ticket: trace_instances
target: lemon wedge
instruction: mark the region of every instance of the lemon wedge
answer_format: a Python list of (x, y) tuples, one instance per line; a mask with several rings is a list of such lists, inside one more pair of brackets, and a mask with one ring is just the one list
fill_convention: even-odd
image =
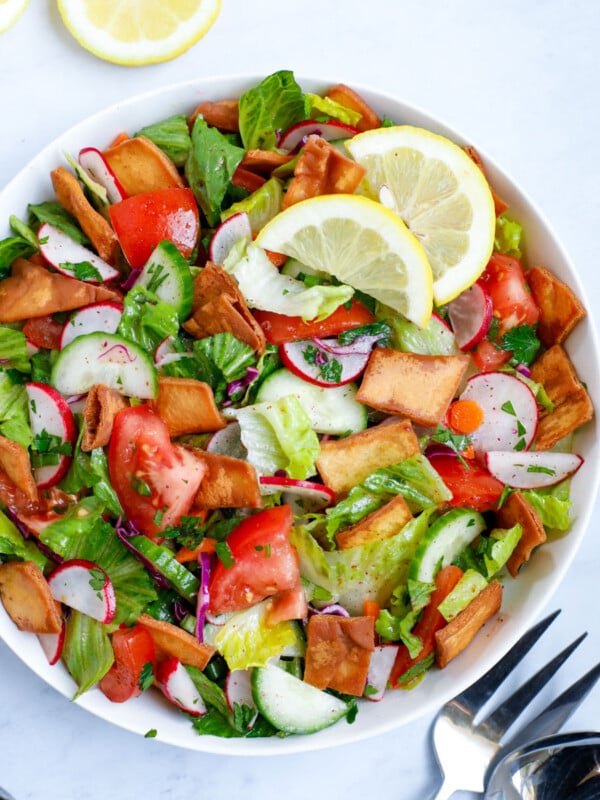
[(293, 257), (308, 267), (329, 273), (342, 282), (369, 295), (406, 316), (410, 320), (421, 326), (426, 326), (432, 312), (432, 278), (430, 266), (423, 249), (398, 216), (380, 203), (359, 195), (334, 194), (318, 196), (294, 204), (271, 219), (259, 233), (255, 242), (261, 247)]
[(16, 22), (27, 7), (29, 0), (0, 0), (0, 33), (4, 32)]
[(59, 11), (67, 28), (82, 46), (102, 59), (123, 65), (136, 66), (170, 60), (185, 52), (205, 34), (215, 21), (220, 11), (221, 0), (58, 0)]
[(460, 147), (446, 138), (423, 129), (409, 126), (398, 126), (367, 131), (345, 142), (351, 156), (367, 170), (364, 182), (365, 194), (379, 199), (399, 216), (418, 239), (426, 253), (433, 273), (433, 294), (436, 305), (444, 305), (473, 284), (485, 269), (493, 248), (495, 225), (494, 205), (491, 192), (483, 173)]

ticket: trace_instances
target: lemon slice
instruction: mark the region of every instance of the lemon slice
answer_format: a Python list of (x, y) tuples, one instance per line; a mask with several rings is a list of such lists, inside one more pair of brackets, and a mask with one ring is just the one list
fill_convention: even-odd
[(432, 277), (430, 267), (423, 249), (398, 216), (376, 201), (357, 195), (334, 194), (315, 197), (296, 203), (277, 215), (259, 232), (256, 241), (263, 248), (291, 256), (311, 268), (325, 271), (344, 283), (364, 292), (401, 313), (420, 326), (427, 325), (432, 309)]
[(16, 22), (28, 5), (29, 0), (0, 0), (0, 34), (6, 30)]
[(481, 171), (461, 148), (446, 138), (423, 129), (409, 126), (399, 126), (368, 131), (346, 141), (346, 147), (352, 157), (367, 170), (365, 178), (366, 193), (379, 199), (395, 211), (419, 240), (428, 257), (433, 274), (433, 293), (436, 304), (443, 306), (475, 282), (484, 270), (492, 252), (495, 228), (495, 213), (491, 191)]
[(118, 64), (134, 66), (160, 62), (174, 58), (187, 50), (205, 34), (214, 22), (220, 10), (221, 0), (58, 0), (58, 7), (66, 27), (82, 46), (101, 58)]

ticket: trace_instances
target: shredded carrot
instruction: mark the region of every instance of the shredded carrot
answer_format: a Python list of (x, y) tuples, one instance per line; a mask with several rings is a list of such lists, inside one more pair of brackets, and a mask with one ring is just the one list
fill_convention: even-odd
[(195, 548), (191, 550), (183, 546), (175, 555), (176, 560), (181, 563), (196, 561), (201, 553), (213, 554), (215, 551), (216, 540), (207, 537)]
[(482, 424), (484, 417), (483, 411), (480, 405), (473, 400), (456, 400), (451, 405), (449, 409), (448, 416), (449, 424), (454, 432), (464, 434), (472, 433)]
[(376, 601), (370, 600), (365, 600), (363, 604), (363, 615), (377, 619), (379, 615), (380, 610), (380, 606)]

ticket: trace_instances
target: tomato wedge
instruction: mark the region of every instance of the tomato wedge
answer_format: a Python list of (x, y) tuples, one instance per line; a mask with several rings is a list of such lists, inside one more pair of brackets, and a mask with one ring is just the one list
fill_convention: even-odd
[(316, 337), (334, 336), (344, 331), (374, 322), (375, 318), (363, 304), (353, 298), (348, 308), (344, 305), (340, 306), (325, 320), (304, 322), (301, 317), (288, 316), (268, 311), (254, 310), (253, 314), (263, 330), (268, 342), (275, 345)]
[(149, 670), (148, 664), (152, 669), (152, 675), (156, 670), (156, 660), (154, 643), (149, 633), (141, 626), (135, 625), (131, 628), (117, 629), (112, 636), (112, 644), (115, 660), (108, 672), (104, 675), (99, 684), (100, 690), (113, 702), (123, 702), (133, 697), (140, 695), (143, 689), (141, 683), (142, 673), (145, 669)]
[(189, 512), (206, 469), (205, 465), (189, 451), (171, 443), (166, 425), (159, 416), (146, 405), (123, 409), (116, 417), (109, 447), (108, 464), (110, 479), (127, 517), (147, 536), (154, 536), (169, 525), (178, 524), (181, 516)]
[(108, 207), (110, 219), (126, 259), (133, 270), (142, 267), (147, 261), (155, 247), (163, 240), (168, 240), (175, 244), (185, 258), (190, 257), (196, 245), (199, 231), (199, 212), (193, 193), (189, 188), (167, 188), (139, 194), (129, 197)]
[(491, 510), (497, 505), (504, 489), (504, 484), (491, 475), (485, 468), (472, 459), (465, 459), (461, 460), (453, 454), (437, 454), (430, 456), (431, 463), (453, 495), (448, 504), (453, 507), (468, 507), (480, 512)]
[(511, 328), (525, 324), (532, 325), (538, 322), (540, 313), (539, 309), (529, 290), (522, 265), (518, 259), (494, 252), (481, 279), (492, 300), (494, 316), (500, 320), (500, 336)]
[(297, 587), (300, 582), (298, 559), (297, 554), (289, 540), (293, 519), (290, 506), (284, 505), (264, 510), (245, 519), (228, 537), (226, 541), (231, 555), (231, 566), (219, 561), (212, 573), (209, 585), (209, 610), (214, 614), (244, 610), (265, 598)]

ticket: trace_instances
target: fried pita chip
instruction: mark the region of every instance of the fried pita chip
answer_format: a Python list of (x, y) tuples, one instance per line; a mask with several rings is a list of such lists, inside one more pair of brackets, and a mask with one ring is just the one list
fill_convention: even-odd
[(0, 564), (0, 597), (8, 615), (20, 630), (41, 634), (51, 633), (56, 634), (60, 632), (62, 627), (61, 605), (53, 597), (50, 588), (39, 567), (34, 562), (20, 562), (14, 561)]
[(289, 154), (280, 153), (276, 151), (254, 149), (246, 151), (241, 162), (242, 167), (255, 172), (264, 173), (270, 175), (273, 170), (288, 163), (293, 160), (294, 156)]
[(27, 450), (24, 446), (4, 436), (0, 436), (0, 468), (19, 490), (21, 490), (30, 501), (35, 502), (38, 500), (38, 492), (31, 468), (31, 464)]
[(200, 486), (195, 498), (194, 507), (201, 509), (237, 508), (261, 508), (263, 504), (257, 475), (253, 466), (244, 460), (216, 453), (211, 453), (194, 449), (195, 453), (206, 466), (208, 470)]
[(141, 135), (123, 141), (105, 150), (103, 155), (128, 196), (163, 189), (181, 187), (185, 184), (175, 165), (161, 149), (145, 136)]
[(413, 518), (410, 510), (402, 495), (398, 495), (389, 502), (357, 523), (348, 528), (342, 530), (336, 534), (336, 542), (340, 550), (351, 548), (390, 538), (395, 535)]
[(572, 289), (548, 270), (539, 266), (534, 266), (526, 272), (526, 279), (536, 303), (540, 309), (541, 314), (537, 329), (537, 334), (542, 343), (547, 347), (564, 342), (573, 329), (586, 315), (586, 311), (583, 305)]
[(496, 513), (496, 524), (502, 528), (511, 528), (517, 524), (521, 526), (523, 533), (507, 563), (507, 568), (512, 578), (516, 577), (522, 565), (529, 560), (534, 549), (546, 541), (547, 536), (540, 516), (526, 498), (519, 492), (511, 492)]
[(304, 681), (320, 689), (330, 688), (343, 693), (359, 696), (363, 695), (372, 652), (374, 648), (374, 631), (375, 619), (369, 616), (357, 617), (343, 617), (327, 614), (310, 616), (307, 628), (307, 643)]
[(325, 96), (345, 107), (360, 113), (361, 117), (356, 126), (360, 132), (381, 127), (381, 120), (372, 107), (355, 91), (343, 83), (339, 83), (328, 90)]
[(181, 628), (168, 622), (156, 619), (147, 614), (142, 614), (138, 620), (138, 624), (145, 628), (150, 633), (155, 646), (157, 662), (160, 662), (170, 657), (177, 657), (183, 664), (193, 666), (203, 671), (215, 652), (215, 648), (202, 642)]
[(212, 388), (206, 383), (193, 379), (164, 376), (159, 376), (158, 383), (158, 394), (156, 398), (150, 401), (150, 406), (161, 418), (165, 423), (172, 438), (186, 434), (212, 432), (224, 428), (227, 423), (220, 413), (216, 405)]
[(82, 451), (88, 452), (98, 447), (103, 447), (109, 444), (112, 433), (114, 421), (118, 413), (129, 405), (128, 400), (117, 391), (103, 384), (95, 384), (90, 390), (87, 395), (83, 411), (84, 429), (81, 446)]
[(239, 132), (239, 104), (237, 100), (223, 100), (218, 102), (204, 101), (195, 108), (190, 118), (190, 128), (192, 127), (197, 117), (201, 116), (209, 126), (217, 128), (224, 131), (233, 132)]
[[(474, 147), (467, 145), (462, 148), (471, 159), (480, 169), (486, 178), (487, 178), (482, 160), (478, 152)], [(501, 198), (500, 198), (490, 186), (490, 189), (494, 203), (496, 217), (498, 216), (508, 209), (508, 204)]]

